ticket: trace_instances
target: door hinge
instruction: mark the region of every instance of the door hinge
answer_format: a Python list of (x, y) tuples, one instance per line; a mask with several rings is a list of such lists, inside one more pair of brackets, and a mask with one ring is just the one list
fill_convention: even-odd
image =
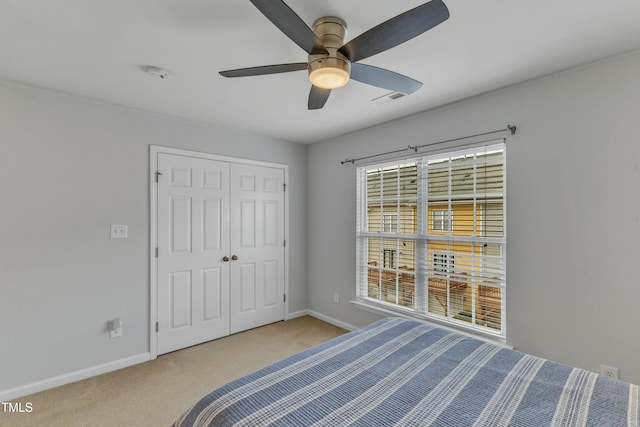
[(156, 332), (156, 333), (159, 332), (159, 322), (156, 322), (155, 326)]
[(286, 247), (286, 240), (284, 240), (283, 246)]
[(283, 302), (287, 303), (286, 302), (286, 294), (284, 294), (283, 297)]
[(158, 183), (159, 181), (159, 176), (164, 175), (161, 172), (157, 171), (155, 173), (155, 182)]
[(158, 258), (159, 254), (159, 249), (157, 246), (155, 249), (155, 257)]
[(286, 192), (287, 184), (285, 183), (283, 183), (283, 191)]

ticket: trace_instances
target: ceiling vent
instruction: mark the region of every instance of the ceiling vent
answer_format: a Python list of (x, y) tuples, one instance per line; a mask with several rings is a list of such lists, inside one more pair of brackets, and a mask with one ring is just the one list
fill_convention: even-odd
[(379, 105), (385, 104), (387, 103), (408, 96), (404, 93), (400, 92), (391, 92), (377, 98), (375, 98), (371, 101)]

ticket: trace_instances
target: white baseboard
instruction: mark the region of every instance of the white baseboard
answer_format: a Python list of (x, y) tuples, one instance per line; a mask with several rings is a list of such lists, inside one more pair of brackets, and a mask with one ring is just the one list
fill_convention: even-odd
[[(36, 393), (64, 385), (111, 372), (151, 360), (152, 358), (150, 353), (143, 353), (141, 354), (73, 372), (6, 390), (0, 390), (0, 402), (6, 402)], [(360, 328), (322, 314), (312, 310), (305, 309), (287, 315), (286, 320), (288, 320), (308, 315), (349, 331), (355, 330)]]
[(306, 310), (308, 315), (336, 326), (344, 329), (349, 331), (353, 331), (360, 328), (341, 321), (336, 319), (311, 310)]
[(296, 312), (287, 314), (285, 320), (289, 320), (304, 316), (309, 315), (309, 311), (305, 309)]
[(128, 367), (151, 360), (151, 353), (143, 353), (138, 355), (114, 361), (51, 378), (6, 390), (0, 390), (0, 402), (7, 402), (19, 398), (74, 382), (80, 381), (89, 378)]

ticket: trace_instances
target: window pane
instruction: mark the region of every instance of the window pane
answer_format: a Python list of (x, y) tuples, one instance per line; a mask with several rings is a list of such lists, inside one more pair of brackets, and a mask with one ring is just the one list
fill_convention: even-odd
[(398, 304), (406, 307), (415, 308), (415, 275), (413, 270), (406, 269), (400, 269), (398, 277), (399, 285), (399, 300)]
[(378, 232), (382, 231), (382, 210), (379, 203), (370, 203), (367, 207), (367, 226), (366, 230), (370, 232)]
[(381, 265), (382, 254), (380, 248), (380, 239), (372, 238), (367, 238), (368, 246), (368, 265), (371, 267), (380, 267)]
[(366, 239), (368, 248), (368, 265), (367, 269), (368, 273), (368, 296), (372, 298), (379, 299), (380, 297), (380, 283), (381, 279), (380, 274), (380, 261), (381, 257), (380, 244), (380, 239), (371, 238)]
[(367, 230), (371, 232), (413, 233), (417, 230), (415, 218), (417, 206), (417, 166), (413, 163), (377, 168), (367, 170), (367, 198), (366, 202), (368, 219)]
[(501, 324), (502, 292), (500, 288), (480, 285), (481, 286), (477, 286), (477, 295), (476, 299), (477, 303), (476, 316), (476, 324), (490, 328), (500, 330), (501, 328)]
[(481, 205), (482, 211), (481, 226), (479, 234), (485, 237), (504, 237), (504, 214), (503, 210), (504, 204), (502, 198), (492, 198), (490, 199), (483, 200)]
[(367, 201), (369, 205), (379, 205), (381, 196), (381, 187), (382, 169), (372, 169), (367, 171), (366, 177), (367, 197)]
[(399, 225), (398, 232), (404, 234), (415, 234), (417, 231), (417, 224), (416, 220), (417, 210), (417, 203), (405, 203), (401, 204), (400, 209)]
[(380, 299), (380, 282), (381, 278), (380, 275), (380, 270), (375, 268), (368, 268), (368, 292), (367, 296), (376, 299)]
[(429, 164), (429, 171), (427, 180), (428, 184), (428, 196), (429, 200), (446, 200), (449, 195), (449, 166), (448, 162), (440, 162), (436, 164)]
[(461, 312), (465, 311), (465, 304), (469, 300), (465, 297), (468, 293), (469, 286), (466, 282), (440, 276), (431, 276), (428, 280), (428, 303), (427, 312), (446, 317), (451, 317), (456, 318)]
[(492, 159), (498, 156), (502, 156), (502, 153), (495, 153), (487, 155), (483, 158), (487, 163), (479, 165), (476, 178), (477, 182), (477, 193), (482, 194), (500, 194), (504, 192), (504, 170), (502, 162), (497, 163)]
[(398, 173), (399, 171), (397, 167), (393, 167), (392, 169), (388, 170), (384, 170), (382, 176), (382, 196), (385, 201), (389, 202), (393, 201), (397, 201), (398, 195)]
[(452, 209), (454, 217), (454, 226), (452, 232), (453, 235), (460, 236), (474, 236), (477, 225), (477, 221), (480, 211), (479, 207), (474, 204), (473, 198), (457, 199), (452, 205)]
[(472, 156), (468, 158), (459, 158), (452, 161), (451, 170), (451, 191), (452, 195), (468, 195), (474, 193), (474, 177), (475, 167)]
[(397, 273), (394, 271), (390, 271), (382, 270), (381, 273), (381, 292), (382, 290), (381, 300), (387, 302), (395, 304), (398, 303), (397, 294)]
[(405, 271), (415, 271), (415, 241), (411, 240), (404, 240), (400, 239), (398, 242), (398, 269)]
[(502, 245), (496, 244), (483, 244), (481, 251), (482, 255), (481, 274), (483, 280), (490, 280), (494, 282), (494, 284), (498, 285), (504, 273), (503, 250)]
[(400, 170), (399, 174), (400, 180), (399, 189), (400, 187), (400, 196), (402, 200), (409, 201), (413, 201), (417, 200), (417, 167), (415, 163), (399, 165)]
[(367, 222), (367, 231), (374, 232), (378, 232), (382, 231), (383, 224), (382, 209), (382, 169), (379, 168), (368, 170), (366, 176), (366, 190)]

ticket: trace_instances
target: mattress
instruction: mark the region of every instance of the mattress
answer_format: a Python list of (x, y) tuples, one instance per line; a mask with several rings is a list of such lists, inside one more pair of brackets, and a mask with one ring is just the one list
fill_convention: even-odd
[(175, 422), (174, 427), (209, 426), (394, 426), (548, 426), (639, 427), (639, 387), (584, 370), (553, 362), (417, 321), (397, 318), (387, 318), (309, 349), (220, 387), (204, 397)]

